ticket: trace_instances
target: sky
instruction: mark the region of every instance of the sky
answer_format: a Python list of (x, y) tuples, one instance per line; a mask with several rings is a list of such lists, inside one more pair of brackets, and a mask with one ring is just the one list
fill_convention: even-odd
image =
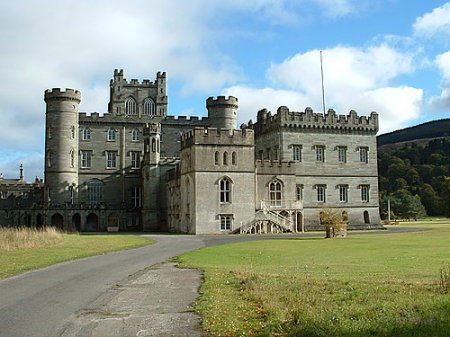
[(32, 181), (35, 176), (43, 177), (45, 116), (44, 89), (57, 87), (78, 89), (83, 93), (80, 111), (106, 113), (109, 96), (109, 82), (115, 68), (124, 69), (126, 79), (155, 79), (157, 71), (168, 72), (169, 115), (206, 116), (205, 99), (211, 96), (230, 95), (239, 98), (238, 125), (255, 119), (257, 110), (266, 108), (275, 113), (280, 105), (288, 106), (291, 111), (304, 111), (307, 106), (322, 113), (320, 55), (322, 50), (326, 109), (332, 108), (339, 114), (346, 114), (353, 109), (363, 116), (378, 111), (380, 120), (380, 134), (427, 121), (450, 117), (450, 2), (429, 0), (130, 0), (71, 0), (49, 1), (18, 0), (0, 2), (0, 167), (4, 177), (18, 178), (20, 162), (25, 165), (25, 180)]

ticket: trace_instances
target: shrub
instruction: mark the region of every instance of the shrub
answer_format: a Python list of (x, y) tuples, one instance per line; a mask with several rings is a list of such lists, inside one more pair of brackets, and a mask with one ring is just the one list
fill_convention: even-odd
[(331, 208), (322, 208), (322, 209), (319, 215), (321, 224), (325, 227), (326, 235), (327, 238), (342, 237), (346, 237), (347, 233), (347, 222), (343, 219), (341, 211), (337, 209)]

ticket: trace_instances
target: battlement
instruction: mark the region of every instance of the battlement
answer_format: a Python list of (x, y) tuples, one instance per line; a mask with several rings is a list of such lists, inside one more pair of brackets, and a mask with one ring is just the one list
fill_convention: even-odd
[[(114, 72), (114, 77), (111, 81), (110, 84), (116, 83), (120, 83), (120, 84), (125, 86), (144, 87), (157, 87), (158, 83), (157, 81), (152, 81), (148, 79), (143, 79), (141, 83), (138, 79), (132, 79), (128, 81), (125, 77), (124, 79), (124, 73), (123, 69), (117, 70), (119, 69), (115, 69)], [(158, 72), (157, 75), (157, 79), (165, 79), (166, 77), (166, 72)]]
[(290, 161), (268, 160), (255, 160), (255, 167), (258, 174), (284, 174), (284, 175), (288, 174), (295, 175), (296, 171), (295, 165)]
[(195, 127), (194, 129), (189, 131), (182, 136), (181, 145), (182, 148), (193, 145), (197, 144), (212, 145), (239, 145), (254, 146), (254, 135), (253, 130), (249, 129), (243, 130), (232, 129), (234, 130), (228, 130), (213, 128)]
[(44, 96), (44, 100), (47, 102), (49, 100), (73, 100), (78, 101), (79, 104), (81, 101), (81, 92), (73, 89), (67, 88), (64, 91), (60, 88), (52, 88), (54, 89), (49, 89), (45, 90)]
[(206, 106), (207, 108), (211, 107), (222, 106), (229, 106), (233, 107), (238, 108), (238, 100), (236, 97), (230, 96), (227, 98), (224, 96), (218, 96), (217, 98), (211, 97), (208, 98), (206, 102)]
[(312, 129), (335, 130), (358, 131), (365, 131), (375, 133), (378, 131), (378, 113), (372, 112), (369, 117), (365, 116), (358, 116), (357, 111), (351, 110), (348, 115), (337, 115), (333, 109), (329, 109), (325, 115), (322, 113), (314, 113), (310, 107), (306, 107), (305, 112), (292, 112), (285, 106), (278, 107), (277, 114), (273, 115), (265, 109), (258, 112), (258, 118), (257, 123), (248, 126), (254, 129), (260, 134), (274, 127)]
[(200, 126), (206, 124), (207, 124), (208, 119), (207, 117), (189, 116), (166, 116), (162, 122), (162, 124), (167, 124), (188, 125), (197, 124)]

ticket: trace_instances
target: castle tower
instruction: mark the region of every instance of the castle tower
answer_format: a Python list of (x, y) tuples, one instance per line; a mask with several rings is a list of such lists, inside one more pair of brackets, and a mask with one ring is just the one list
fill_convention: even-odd
[(44, 99), (46, 103), (46, 126), (45, 157), (45, 182), (48, 200), (53, 204), (73, 203), (75, 198), (75, 192), (78, 185), (78, 107), (81, 100), (81, 92), (71, 89), (62, 90), (57, 88), (45, 91)]
[(208, 117), (210, 126), (223, 129), (235, 129), (236, 125), (238, 104), (238, 99), (230, 95), (227, 99), (225, 96), (218, 96), (216, 100), (212, 97), (209, 97), (206, 102), (206, 107), (208, 111)]
[(113, 77), (110, 82), (110, 100), (108, 106), (108, 112), (116, 116), (125, 116), (136, 119), (145, 118), (151, 119), (156, 117), (158, 121), (167, 115), (167, 111), (168, 99), (166, 93), (166, 72), (158, 72), (155, 81), (151, 81), (146, 79), (139, 81), (135, 79), (128, 80), (124, 77), (124, 73), (123, 69), (115, 69)]
[(161, 190), (160, 168), (159, 164), (160, 160), (160, 144), (161, 126), (158, 122), (145, 125), (143, 134), (144, 136), (144, 157), (142, 173), (143, 175), (143, 196), (142, 211), (143, 227), (144, 231), (150, 231), (159, 230), (160, 223), (159, 204), (160, 198), (159, 194)]

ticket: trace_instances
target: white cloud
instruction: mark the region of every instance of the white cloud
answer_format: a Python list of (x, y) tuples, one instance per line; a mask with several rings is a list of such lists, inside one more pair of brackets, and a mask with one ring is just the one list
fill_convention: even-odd
[[(369, 47), (365, 49), (340, 46), (323, 51), (327, 107), (334, 107), (338, 114), (347, 114), (352, 108), (362, 115), (367, 115), (376, 110), (380, 115), (380, 131), (385, 132), (402, 127), (409, 121), (419, 117), (422, 110), (423, 90), (410, 87), (395, 87), (389, 86), (390, 82), (398, 76), (413, 71), (413, 55), (400, 52), (385, 45)], [(265, 107), (275, 112), (278, 106), (285, 105), (294, 111), (304, 111), (305, 106), (310, 106), (317, 111), (322, 111), (322, 101), (319, 50), (315, 50), (295, 55), (279, 64), (272, 64), (267, 75), (274, 87), (261, 89), (239, 86), (235, 86), (227, 89), (223, 92), (228, 95), (234, 95), (240, 99), (240, 111), (242, 122), (255, 117), (257, 111)]]
[(438, 111), (450, 111), (450, 51), (444, 53), (437, 56), (435, 60), (435, 63), (442, 75), (442, 81), (441, 85), (442, 89), (440, 96), (435, 96), (430, 98), (429, 103), (432, 109)]
[(228, 96), (234, 96), (238, 98), (239, 109), (238, 112), (238, 124), (246, 123), (251, 119), (254, 123), (256, 119), (256, 112), (261, 109), (266, 108), (276, 114), (277, 107), (284, 105), (289, 107), (294, 110), (304, 108), (308, 101), (307, 97), (301, 93), (289, 90), (278, 90), (271, 88), (266, 88), (260, 89), (243, 86), (232, 86), (234, 87), (227, 88), (223, 91), (223, 95)]
[(450, 30), (450, 2), (448, 2), (443, 5), (434, 9), (433, 11), (422, 16), (417, 18), (413, 26), (414, 33), (419, 36), (430, 37), (436, 34), (442, 33), (449, 36)]

